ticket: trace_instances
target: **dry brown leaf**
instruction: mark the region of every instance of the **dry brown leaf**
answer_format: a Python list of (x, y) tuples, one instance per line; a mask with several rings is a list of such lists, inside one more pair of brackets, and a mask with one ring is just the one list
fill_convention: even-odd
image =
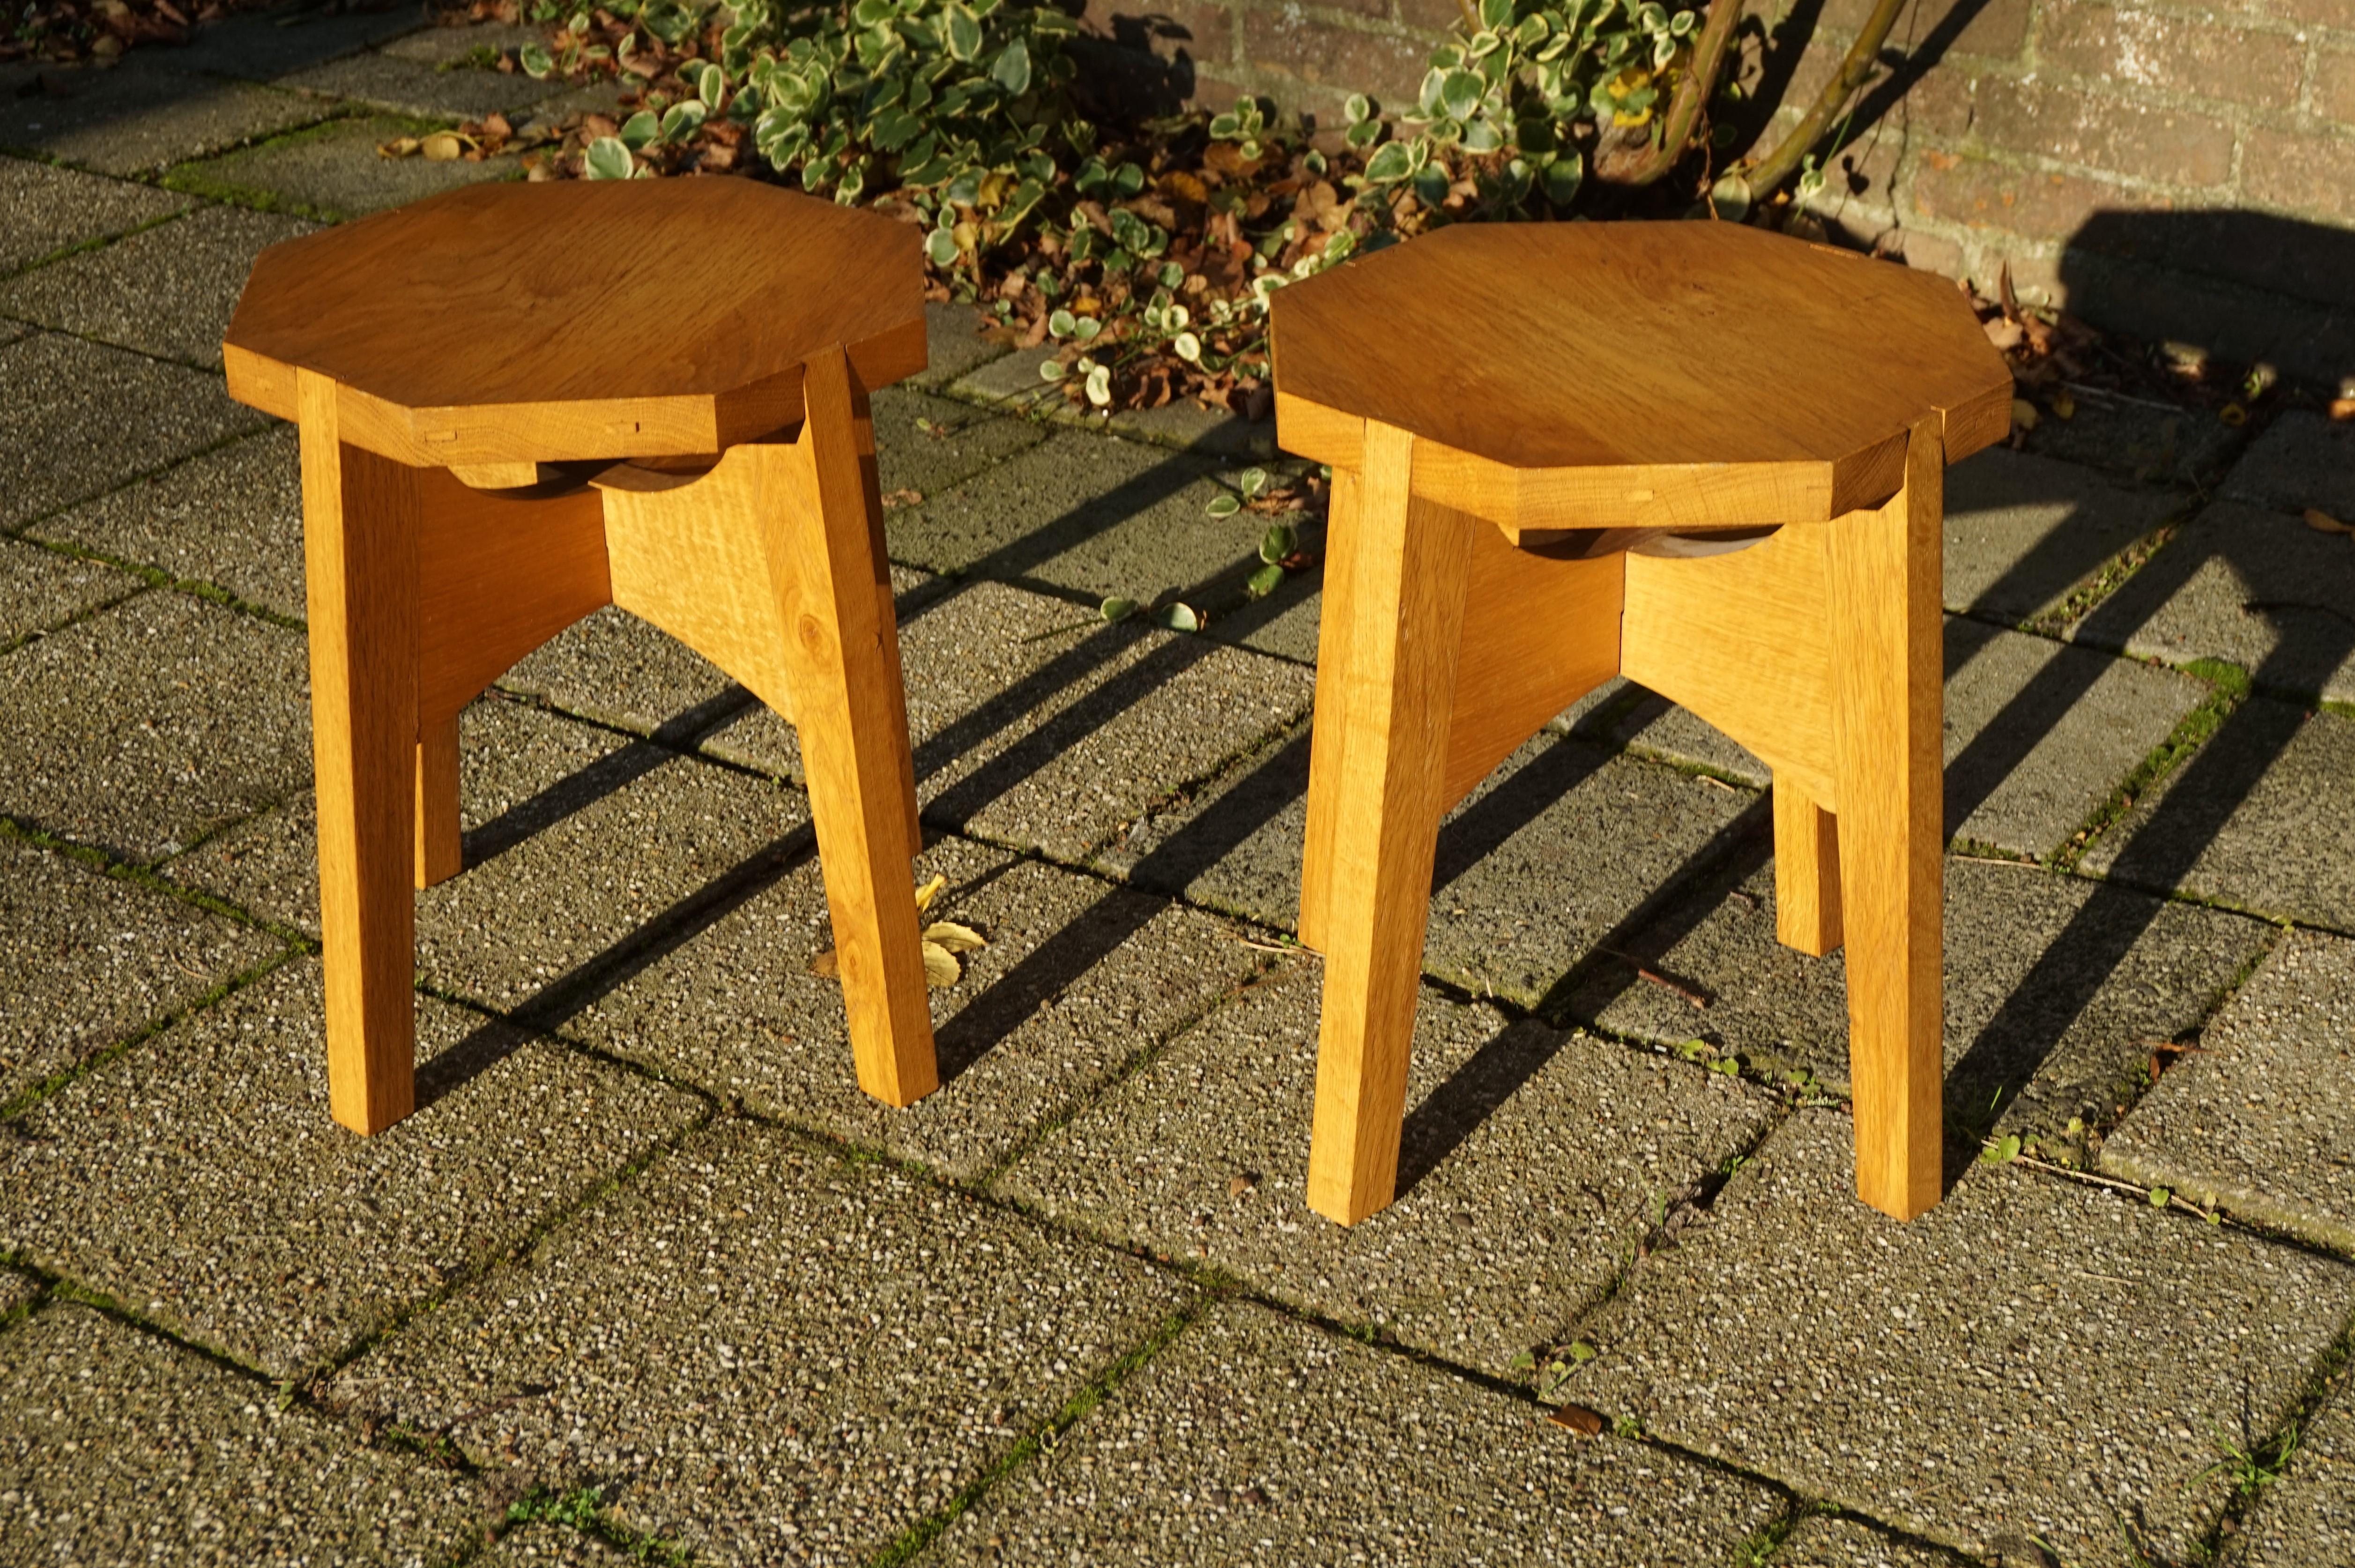
[(2355, 535), (2355, 523), (2343, 521), (2318, 508), (2307, 508), (2303, 514), (2304, 519), (2309, 528), (2322, 532)]
[(886, 510), (921, 504), (923, 498), (921, 492), (911, 488), (904, 488), (883, 494), (880, 497), (880, 503)]
[(1605, 1429), (1606, 1423), (1601, 1413), (1583, 1406), (1572, 1403), (1565, 1403), (1552, 1410), (1547, 1418), (1550, 1423), (1569, 1429), (1581, 1436), (1590, 1438), (1599, 1437)]
[(927, 941), (922, 946), (922, 959), (928, 985), (935, 988), (943, 988), (954, 986), (962, 976), (961, 964), (953, 954), (937, 943)]
[(392, 158), (410, 156), (418, 152), (420, 145), (419, 138), (403, 136), (379, 144), (376, 149), (380, 157)]
[(2328, 411), (2328, 418), (2334, 421), (2355, 421), (2355, 394), (2336, 399), (2329, 403)]
[(813, 957), (808, 963), (807, 970), (811, 975), (823, 978), (838, 978), (839, 962), (837, 950), (830, 948)]
[(986, 944), (986, 939), (971, 928), (957, 923), (943, 921), (929, 924), (922, 933), (923, 940), (954, 953), (977, 950)]

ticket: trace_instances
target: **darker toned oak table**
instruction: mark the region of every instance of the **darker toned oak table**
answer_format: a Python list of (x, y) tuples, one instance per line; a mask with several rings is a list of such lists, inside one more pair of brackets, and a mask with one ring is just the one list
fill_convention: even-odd
[(1323, 1214), (1351, 1224), (1391, 1201), (1436, 834), (1441, 816), (1551, 717), (1615, 674), (1678, 701), (1772, 766), (1778, 939), (1811, 955), (1846, 946), (1859, 1194), (1900, 1219), (1934, 1205), (1942, 1190), (1942, 774), (1941, 499), (1943, 467), (2008, 432), (2012, 381), (1952, 282), (1734, 224), (1684, 222), (1458, 226), (1369, 255), (1273, 294), (1273, 336), (1279, 444), (1333, 468), (1299, 933), (1327, 960), (1308, 1200)]
[(883, 547), (868, 391), (922, 368), (926, 355), (920, 236), (902, 224), (738, 178), (479, 186), (280, 244), (257, 260), (223, 344), (230, 393), (300, 426), (331, 1103), (338, 1122), (374, 1134), (413, 1109), (413, 890), (459, 873), (458, 712), (513, 663), (588, 613), (616, 603), (678, 636), (794, 722), (799, 732), (859, 1083), (889, 1104), (911, 1104), (938, 1082), (910, 866), (920, 844), (892, 600)]

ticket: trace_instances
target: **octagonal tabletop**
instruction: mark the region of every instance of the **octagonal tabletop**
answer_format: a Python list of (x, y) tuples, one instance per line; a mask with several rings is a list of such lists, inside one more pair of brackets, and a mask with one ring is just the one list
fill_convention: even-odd
[(224, 340), (231, 395), (292, 420), (298, 366), (341, 382), (346, 437), (405, 462), (446, 465), (705, 453), (797, 421), (805, 359), (839, 343), (870, 389), (922, 368), (925, 356), (920, 238), (911, 226), (739, 177), (474, 186), (271, 247), (256, 261)]
[(1508, 532), (1598, 527), (1726, 528), (1824, 519), (1887, 499), (1902, 478), (1905, 432), (1925, 415), (1939, 417), (1948, 462), (2000, 438), (2009, 431), (2011, 376), (1954, 283), (1938, 276), (1741, 226), (1713, 221), (1453, 226), (1351, 261), (1273, 295), (1273, 364), (1280, 443), (1301, 455), (1355, 468), (1365, 419), (1415, 433), (1417, 491), (1497, 522)]

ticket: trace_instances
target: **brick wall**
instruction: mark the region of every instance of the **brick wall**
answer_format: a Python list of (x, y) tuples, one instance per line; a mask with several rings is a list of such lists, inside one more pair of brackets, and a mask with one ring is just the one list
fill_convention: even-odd
[[(2355, 0), (1917, 0), (1891, 32), (1862, 136), (1837, 159), (1815, 207), (1828, 224), (1929, 268), (1989, 283), (2007, 261), (2022, 295), (2062, 304), (2099, 323), (2148, 336), (2192, 342), (2231, 361), (2269, 359), (2292, 375), (2332, 382), (2355, 374)], [(1430, 43), (1457, 15), (1453, 0), (1167, 0), (1167, 8), (1089, 0), (1099, 24), (1173, 60), (1198, 101), (1220, 108), (1247, 91), (1333, 121), (1346, 94), (1361, 90), (1392, 104), (1411, 104)], [(1751, 0), (1769, 33), (1746, 44), (1742, 69), (1780, 108), (1762, 140), (1794, 120), (1837, 65), (1870, 8), (1870, 0)]]

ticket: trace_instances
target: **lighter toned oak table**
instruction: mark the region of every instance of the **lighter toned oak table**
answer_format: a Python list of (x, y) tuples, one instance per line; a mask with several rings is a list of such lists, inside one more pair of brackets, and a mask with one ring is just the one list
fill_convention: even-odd
[(1943, 466), (2007, 433), (2011, 379), (1952, 282), (1736, 225), (1692, 223), (1456, 226), (1356, 261), (1273, 296), (1279, 443), (1333, 468), (1299, 934), (1327, 959), (1308, 1201), (1331, 1219), (1352, 1224), (1391, 1201), (1437, 827), (1443, 815), (1550, 718), (1615, 673), (1685, 706), (1772, 766), (1778, 939), (1812, 955), (1846, 944), (1859, 1194), (1900, 1219), (1929, 1209), (1941, 1194), (1941, 496)]
[(797, 725), (860, 1085), (889, 1104), (909, 1104), (938, 1082), (910, 866), (920, 843), (892, 601), (883, 548), (868, 391), (922, 368), (926, 356), (920, 237), (905, 225), (736, 178), (479, 186), (272, 247), (257, 260), (223, 345), (230, 393), (300, 427), (331, 1102), (337, 1121), (372, 1135), (413, 1109), (413, 891), (460, 872), (457, 725), (460, 709), (518, 658), (603, 604), (619, 604), (676, 635)]

